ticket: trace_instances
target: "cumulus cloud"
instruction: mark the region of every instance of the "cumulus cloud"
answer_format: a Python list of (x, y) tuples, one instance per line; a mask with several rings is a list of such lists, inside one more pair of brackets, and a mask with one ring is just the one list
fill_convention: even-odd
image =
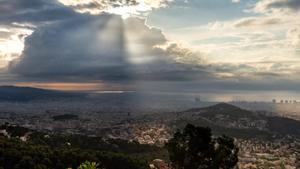
[[(124, 76), (124, 65), (123, 63), (125, 58), (123, 50), (124, 43), (123, 40), (121, 19), (117, 16), (107, 15), (103, 15), (100, 17), (83, 15), (61, 23), (58, 23), (45, 26), (38, 29), (30, 36), (26, 39), (24, 51), (19, 61), (16, 61), (11, 67), (13, 72), (19, 74), (26, 76), (45, 77), (69, 77), (77, 75), (77, 76), (82, 77), (86, 76), (91, 78), (95, 76), (108, 76), (112, 78), (119, 76)], [(111, 77), (105, 73), (110, 72)]]
[(123, 21), (120, 16), (109, 14), (103, 14), (100, 16), (82, 15), (67, 21), (57, 23), (38, 28), (33, 34), (26, 39), (24, 51), (19, 59), (12, 62), (10, 68), (11, 72), (24, 77), (46, 79), (58, 79), (62, 80), (71, 79), (79, 80), (84, 79), (90, 80), (123, 81), (138, 80), (187, 79), (201, 70), (191, 70), (188, 64), (185, 65), (175, 60), (181, 57), (188, 57), (192, 58), (192, 53), (187, 50), (175, 45), (172, 45), (165, 49), (158, 47), (161, 45), (165, 45), (168, 41), (159, 29), (149, 27), (145, 24), (145, 20), (137, 18), (129, 18)]
[[(168, 46), (168, 48), (161, 48), (161, 46), (167, 45), (168, 41), (160, 29), (150, 27), (145, 24), (145, 20), (136, 18), (130, 18), (123, 20), (117, 15), (104, 13), (97, 15), (80, 14), (73, 11), (72, 8), (66, 7), (54, 0), (45, 1), (35, 0), (20, 2), (16, 0), (11, 1), (1, 1), (1, 12), (0, 23), (12, 26), (34, 30), (33, 34), (29, 36), (17, 35), (23, 39), (28, 36), (25, 41), (25, 48), (19, 59), (16, 55), (3, 55), (2, 60), (6, 59), (6, 63), (10, 62), (9, 71), (23, 79), (53, 80), (58, 81), (71, 80), (97, 80), (120, 81), (136, 79), (147, 80), (162, 80), (170, 79), (174, 80), (187, 79), (191, 79), (194, 74), (201, 74), (199, 70), (192, 70), (188, 64), (179, 63), (192, 58), (196, 54), (175, 44)], [(150, 5), (152, 9), (162, 7), (171, 0), (159, 0), (157, 1), (144, 1), (145, 4)], [(1, 31), (1, 38), (9, 38), (10, 32)]]

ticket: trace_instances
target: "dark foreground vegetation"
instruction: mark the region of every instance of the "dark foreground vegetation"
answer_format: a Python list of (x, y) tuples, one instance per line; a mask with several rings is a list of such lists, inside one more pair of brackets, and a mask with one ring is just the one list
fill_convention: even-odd
[[(229, 169), (234, 167), (237, 162), (237, 154), (238, 150), (234, 144), (233, 139), (225, 136), (213, 138), (209, 128), (196, 127), (188, 124), (182, 132), (178, 131), (165, 147), (159, 147), (148, 145), (142, 145), (136, 142), (131, 142), (123, 140), (104, 140), (98, 137), (90, 137), (79, 135), (63, 135), (49, 134), (33, 131), (20, 127), (6, 125), (1, 126), (1, 130), (4, 130), (8, 133), (0, 135), (0, 169), (62, 169), (71, 168), (76, 169), (86, 161), (95, 162), (99, 168), (112, 169), (144, 169), (149, 168), (149, 164), (153, 159), (160, 158), (168, 162), (175, 169), (193, 169), (204, 168), (202, 169), (218, 168)], [(24, 140), (25, 135), (29, 136)]]
[[(90, 161), (101, 162), (101, 165), (107, 169), (141, 169), (148, 168), (148, 161), (150, 157), (147, 156), (147, 153), (159, 156), (162, 149), (154, 146), (146, 145), (142, 145), (136, 142), (131, 142), (123, 140), (106, 140), (96, 137), (89, 137), (81, 135), (67, 135), (47, 134), (28, 130), (27, 128), (8, 126), (10, 125), (5, 125), (0, 128), (5, 129), (10, 134), (11, 138), (7, 138), (6, 136), (0, 136), (0, 166), (5, 169), (44, 169), (42, 168), (56, 169), (77, 168), (79, 165), (87, 160)], [(19, 138), (27, 133), (31, 133), (29, 136), (27, 141), (23, 141)]]
[(179, 131), (175, 133), (173, 138), (169, 140), (169, 141), (166, 145), (169, 153), (171, 164), (174, 169), (220, 169), (229, 169), (234, 168), (238, 161), (238, 148), (236, 147), (232, 138), (225, 136), (217, 137), (213, 138), (211, 132), (210, 128), (197, 127), (189, 124), (184, 128), (183, 132)]

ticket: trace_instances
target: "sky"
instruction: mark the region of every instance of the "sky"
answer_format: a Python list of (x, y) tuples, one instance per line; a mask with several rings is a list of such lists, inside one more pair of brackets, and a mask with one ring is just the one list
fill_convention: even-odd
[(0, 0), (0, 85), (30, 86), (44, 88), (67, 90), (112, 90), (182, 92), (250, 91), (257, 92), (261, 91), (280, 92), (285, 91), (300, 92), (300, 0), (130, 0)]

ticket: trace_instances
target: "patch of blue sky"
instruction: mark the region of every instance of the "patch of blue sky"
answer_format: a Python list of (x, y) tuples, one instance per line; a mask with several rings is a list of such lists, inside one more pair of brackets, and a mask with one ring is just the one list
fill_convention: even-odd
[(240, 37), (227, 36), (225, 37), (218, 37), (205, 39), (199, 40), (195, 40), (191, 42), (191, 45), (195, 45), (208, 44), (222, 44), (232, 42), (239, 42), (243, 39)]
[(170, 29), (195, 26), (204, 25), (211, 22), (219, 21), (223, 21), (237, 19), (245, 17), (255, 16), (259, 15), (251, 12), (246, 12), (246, 10), (251, 8), (251, 6), (258, 0), (242, 0), (238, 3), (234, 3), (230, 0), (189, 0), (187, 3), (182, 0), (175, 0), (170, 6), (166, 8), (162, 8), (154, 11), (148, 16), (148, 24), (151, 25), (160, 27), (164, 29)]

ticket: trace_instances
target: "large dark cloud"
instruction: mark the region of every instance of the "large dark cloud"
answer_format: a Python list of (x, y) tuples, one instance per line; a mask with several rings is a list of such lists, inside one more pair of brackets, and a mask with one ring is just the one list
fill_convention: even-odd
[[(20, 79), (37, 79), (61, 81), (72, 79), (79, 81), (84, 79), (89, 80), (123, 80), (142, 79), (146, 80), (161, 79), (186, 79), (190, 75), (184, 75), (187, 71), (191, 75), (198, 71), (192, 70), (187, 66), (178, 64), (170, 55), (176, 55), (156, 46), (166, 44), (167, 40), (160, 30), (146, 26), (144, 20), (136, 18), (130, 18), (124, 21), (117, 15), (104, 14), (96, 15), (82, 14), (74, 12), (73, 8), (64, 6), (56, 0), (11, 0), (9, 1), (0, 1), (0, 24), (27, 27), (28, 23), (36, 27), (32, 35), (26, 38), (24, 51), (19, 59), (12, 62), (9, 69), (11, 73), (18, 75)], [(181, 50), (178, 46), (176, 49)]]
[[(40, 27), (30, 36), (26, 39), (25, 48), (20, 59), (11, 63), (10, 70), (14, 73), (24, 77), (48, 80), (62, 80), (73, 79), (79, 81), (83, 79), (88, 80), (120, 81), (141, 80), (175, 80), (194, 79), (196, 74), (207, 74), (198, 68), (191, 69), (188, 65), (184, 65), (176, 62), (173, 55), (179, 55), (177, 53), (157, 47), (157, 46), (166, 44), (167, 40), (160, 30), (146, 26), (144, 20), (137, 18), (130, 18), (124, 21), (120, 16), (108, 14), (103, 14), (98, 16), (84, 15), (79, 15), (68, 20)], [(181, 49), (176, 45), (177, 51)]]
[(69, 78), (74, 76), (83, 77), (88, 77), (92, 79), (98, 77), (109, 77), (113, 78), (125, 76), (124, 58), (126, 54), (123, 47), (122, 22), (120, 17), (112, 15), (90, 16), (80, 15), (67, 21), (57, 23), (38, 28), (33, 34), (26, 39), (24, 51), (19, 61), (12, 65), (12, 70), (13, 72), (24, 76), (44, 78)]

